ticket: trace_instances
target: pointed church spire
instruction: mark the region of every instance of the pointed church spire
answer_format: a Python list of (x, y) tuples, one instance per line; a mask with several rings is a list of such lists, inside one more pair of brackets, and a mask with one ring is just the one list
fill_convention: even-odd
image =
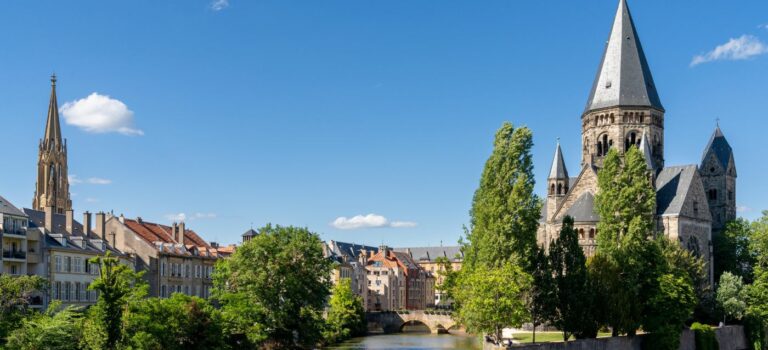
[(706, 160), (710, 154), (714, 154), (724, 169), (728, 169), (728, 166), (732, 158), (732, 149), (720, 128), (718, 123), (713, 133), (704, 152), (702, 159), (702, 167)]
[(59, 118), (56, 90), (56, 76), (54, 73), (51, 77), (51, 94), (49, 104), (44, 140), (51, 143), (60, 145), (63, 144), (62, 139)]
[(549, 179), (569, 179), (568, 174), (563, 157), (562, 151), (560, 145), (559, 138), (558, 140), (556, 150), (553, 161), (551, 169), (549, 176)]
[(641, 142), (639, 146), (640, 151), (641, 151), (646, 162), (647, 168), (650, 170), (655, 170), (655, 166), (653, 160), (652, 154), (649, 141), (645, 132), (644, 132), (642, 136)]
[(618, 8), (609, 39), (588, 100), (586, 111), (610, 107), (623, 106), (651, 107), (664, 111), (659, 97), (629, 9), (625, 0), (620, 0)]

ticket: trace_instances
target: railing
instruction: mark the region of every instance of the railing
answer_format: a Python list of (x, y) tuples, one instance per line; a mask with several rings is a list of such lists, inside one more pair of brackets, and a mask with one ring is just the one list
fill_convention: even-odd
[(18, 235), (22, 236), (26, 236), (26, 230), (21, 230), (21, 229), (19, 230), (0, 230), (0, 233), (7, 234)]
[(3, 258), (24, 259), (26, 258), (26, 252), (22, 251), (14, 250), (10, 250), (6, 251), (3, 251), (3, 255), (2, 253)]

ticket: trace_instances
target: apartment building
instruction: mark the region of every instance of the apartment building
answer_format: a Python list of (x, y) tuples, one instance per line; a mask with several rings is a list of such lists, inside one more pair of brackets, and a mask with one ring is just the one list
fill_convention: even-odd
[(444, 269), (444, 265), (438, 261), (444, 259), (449, 262), (453, 271), (457, 271), (461, 269), (463, 258), (463, 254), (460, 246), (440, 246), (438, 247), (430, 247), (396, 248), (395, 251), (406, 253), (426, 271), (430, 274), (434, 281), (427, 284), (428, 291), (426, 295), (434, 295), (433, 299), (427, 302), (427, 307), (437, 306), (438, 307), (450, 307), (452, 304), (452, 300), (446, 298), (443, 292), (439, 287), (444, 281), (444, 275), (441, 273)]
[(219, 254), (218, 250), (205, 241), (194, 231), (186, 228), (184, 223), (174, 223), (169, 226), (145, 221), (141, 218), (131, 219), (120, 216), (97, 214), (97, 231), (101, 230), (113, 241), (115, 246), (122, 251), (136, 255), (136, 271), (145, 271), (144, 277), (150, 285), (150, 296), (169, 298), (174, 292), (206, 298), (210, 296), (215, 263), (222, 255), (231, 254), (228, 249), (224, 249), (225, 254)]
[(0, 196), (0, 243), (2, 243), (2, 255), (0, 255), (1, 266), (0, 273), (5, 274), (18, 276), (28, 274), (28, 269), (27, 261), (28, 243), (27, 231), (28, 223), (28, 218), (26, 214), (4, 198)]

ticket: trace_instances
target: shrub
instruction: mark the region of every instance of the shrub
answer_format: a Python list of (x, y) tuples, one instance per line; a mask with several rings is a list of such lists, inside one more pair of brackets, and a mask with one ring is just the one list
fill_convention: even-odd
[(711, 326), (701, 324), (697, 322), (691, 325), (690, 329), (694, 332), (695, 336), (696, 350), (719, 350), (719, 345), (716, 338), (714, 330)]

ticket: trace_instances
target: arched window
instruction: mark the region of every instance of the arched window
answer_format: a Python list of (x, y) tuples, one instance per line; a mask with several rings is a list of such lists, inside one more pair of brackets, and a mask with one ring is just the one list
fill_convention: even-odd
[(717, 200), (717, 190), (715, 189), (710, 189), (708, 192), (708, 199), (711, 200)]
[(582, 239), (586, 238), (584, 236), (585, 231), (584, 233), (584, 229), (580, 229), (578, 230), (579, 234), (579, 238)]
[(555, 184), (552, 184), (550, 190), (550, 195), (554, 195), (555, 193)]
[(557, 195), (559, 195), (563, 194), (562, 191), (562, 184), (560, 183), (558, 183), (557, 188)]
[(590, 239), (594, 239), (595, 237), (596, 230), (593, 228), (591, 228), (589, 232), (589, 237)]

